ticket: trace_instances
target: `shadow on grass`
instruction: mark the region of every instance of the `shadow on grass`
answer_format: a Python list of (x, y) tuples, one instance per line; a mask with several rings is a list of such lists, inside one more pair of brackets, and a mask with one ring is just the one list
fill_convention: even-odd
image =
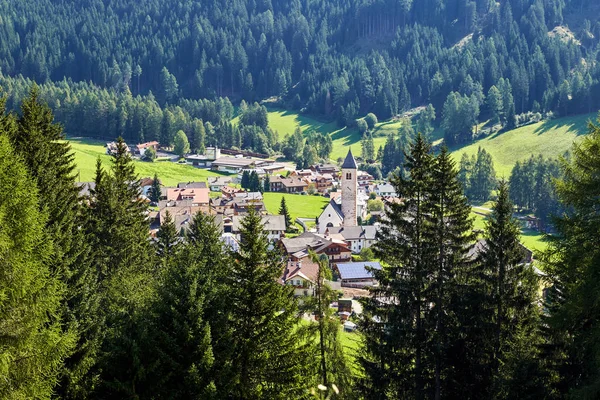
[(588, 133), (588, 123), (595, 120), (596, 114), (585, 114), (570, 117), (566, 117), (553, 120), (544, 121), (534, 132), (535, 134), (540, 135), (554, 129), (566, 129), (565, 133), (574, 133), (578, 136), (584, 135)]

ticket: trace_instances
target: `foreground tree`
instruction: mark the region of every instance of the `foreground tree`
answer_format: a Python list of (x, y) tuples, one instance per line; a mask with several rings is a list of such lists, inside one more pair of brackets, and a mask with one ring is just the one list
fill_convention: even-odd
[(73, 349), (77, 337), (71, 332), (63, 332), (60, 309), (65, 293), (65, 285), (59, 281), (49, 265), (54, 256), (52, 244), (44, 230), (47, 218), (45, 213), (39, 211), (37, 191), (24, 166), (10, 145), (5, 133), (0, 132), (0, 258), (2, 266), (0, 272), (0, 354), (0, 397), (9, 399), (32, 398), (50, 398), (61, 373), (63, 362)]
[(252, 210), (243, 220), (241, 228), (241, 240), (239, 252), (233, 255), (232, 269), (229, 284), (228, 298), (231, 311), (229, 327), (233, 330), (229, 342), (232, 356), (228, 374), (231, 378), (230, 383), (226, 389), (230, 396), (237, 398), (262, 398), (285, 399), (301, 395), (306, 387), (307, 380), (305, 376), (307, 361), (303, 343), (298, 334), (298, 326), (300, 319), (296, 302), (291, 287), (281, 285), (277, 280), (282, 276), (283, 268), (281, 254), (275, 249), (270, 251), (267, 235), (263, 229), (260, 215)]
[(292, 227), (292, 219), (289, 212), (286, 201), (284, 196), (282, 196), (281, 202), (280, 204), (279, 215), (283, 215), (285, 217), (286, 231), (289, 233)]
[(600, 282), (597, 278), (600, 268), (600, 248), (598, 244), (598, 233), (600, 229), (600, 215), (598, 211), (598, 199), (600, 195), (600, 125), (589, 124), (590, 134), (581, 143), (574, 146), (571, 162), (563, 162), (564, 179), (558, 181), (557, 188), (559, 198), (567, 211), (554, 222), (558, 232), (544, 257), (545, 269), (551, 276), (553, 285), (549, 304), (551, 312), (550, 320), (551, 332), (557, 344), (562, 346), (565, 358), (558, 366), (557, 371), (561, 377), (560, 389), (574, 398), (597, 398), (600, 394), (600, 337), (598, 333), (600, 322), (598, 318)]

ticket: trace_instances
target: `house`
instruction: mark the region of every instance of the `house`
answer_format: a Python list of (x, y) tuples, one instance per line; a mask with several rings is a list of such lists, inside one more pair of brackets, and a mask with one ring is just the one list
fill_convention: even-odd
[(366, 262), (357, 262), (335, 263), (334, 268), (338, 275), (342, 287), (346, 287), (363, 288), (367, 286), (372, 286), (377, 284), (372, 272), (369, 268), (377, 270), (381, 270), (381, 266), (380, 262), (368, 261)]
[(309, 178), (314, 175), (314, 172), (312, 170), (308, 169), (303, 169), (301, 170), (295, 170), (290, 173), (290, 177)]
[(204, 204), (209, 205), (209, 189), (205, 187), (205, 188), (190, 189), (186, 188), (166, 188), (166, 201), (190, 201), (194, 204)]
[(237, 193), (242, 193), (246, 191), (244, 189), (227, 186), (223, 186), (222, 188), (221, 186), (221, 193), (223, 197), (227, 198), (231, 198)]
[(143, 156), (147, 148), (152, 148), (156, 153), (159, 149), (159, 142), (157, 141), (151, 141), (153, 142), (148, 142), (136, 145), (133, 149), (135, 154), (142, 156)]
[[(229, 245), (233, 250), (237, 250), (236, 246), (241, 240), (241, 227), (244, 216), (238, 215), (233, 215), (229, 216), (223, 215), (217, 215), (215, 218), (215, 223), (221, 230), (225, 243)], [(280, 215), (264, 215), (261, 217), (263, 228), (267, 234), (268, 240), (273, 243), (285, 236), (286, 226), (285, 221), (285, 217)]]
[(256, 159), (240, 157), (221, 157), (212, 162), (211, 169), (218, 171), (230, 173), (236, 173), (236, 174), (245, 169), (253, 169), (271, 165), (274, 163), (272, 160)]
[(313, 296), (313, 287), (318, 277), (319, 267), (318, 263), (314, 262), (309, 258), (305, 258), (305, 259), (293, 261), (288, 261), (280, 282), (285, 285), (292, 285), (294, 288), (294, 294), (296, 297), (307, 296)]
[[(117, 143), (115, 142), (107, 142), (105, 146), (106, 146), (107, 149), (106, 152), (107, 155), (112, 155), (117, 153)], [(130, 153), (130, 149), (125, 142), (124, 142), (126, 149), (126, 153)]]
[(365, 171), (363, 171), (359, 170), (358, 172), (357, 170), (357, 177), (358, 185), (361, 187), (365, 187), (369, 185), (373, 180), (374, 182), (374, 177)]
[(161, 225), (165, 220), (167, 212), (168, 212), (175, 225), (178, 232), (188, 229), (195, 215), (199, 212), (210, 214), (210, 208), (206, 205), (200, 205), (189, 200), (177, 201), (172, 201), (164, 200), (159, 202), (159, 221)]
[(89, 197), (91, 196), (91, 192), (95, 189), (96, 185), (95, 182), (76, 182), (75, 184), (79, 189), (79, 196), (82, 197)]
[(272, 192), (300, 193), (305, 191), (308, 187), (308, 183), (304, 179), (297, 177), (286, 178), (275, 176), (270, 179), (270, 188)]
[[(485, 239), (480, 239), (470, 248), (467, 254), (467, 259), (474, 260), (480, 257), (481, 254), (485, 251), (487, 247), (487, 243)], [(522, 257), (519, 263), (527, 265), (533, 263), (533, 252), (521, 243), (520, 244), (522, 253)]]
[(283, 238), (280, 243), (290, 260), (300, 260), (309, 257), (309, 251), (313, 251), (317, 254), (325, 254), (328, 258), (330, 262), (342, 262), (351, 260), (351, 251), (345, 242), (336, 240), (329, 240), (310, 232), (306, 232), (294, 238)]
[(380, 184), (376, 185), (375, 190), (375, 194), (376, 192), (377, 196), (384, 197), (398, 197), (392, 184), (386, 183), (384, 184)]
[(208, 185), (211, 191), (217, 192), (222, 191), (222, 187), (226, 187), (230, 184), (233, 183), (233, 179), (229, 177), (209, 177), (208, 180)]
[(177, 184), (177, 188), (186, 189), (205, 189), (208, 187), (206, 182), (182, 182)]
[(202, 168), (203, 167), (208, 168), (212, 167), (213, 162), (221, 157), (221, 152), (219, 148), (215, 147), (206, 147), (204, 154), (200, 155), (196, 154), (192, 154), (185, 156), (186, 163), (194, 166)]
[(320, 193), (324, 194), (328, 192), (333, 186), (333, 182), (334, 182), (333, 178), (331, 174), (324, 174), (322, 175), (318, 175), (314, 180), (315, 186), (317, 191)]
[(277, 172), (282, 171), (285, 169), (285, 166), (281, 164), (274, 164), (270, 165), (263, 165), (261, 168), (265, 173), (271, 175)]
[(362, 249), (371, 247), (375, 243), (378, 226), (357, 226), (345, 227), (341, 226), (335, 227), (327, 227), (323, 237), (341, 240), (347, 242), (352, 252), (356, 254), (360, 253)]
[(154, 183), (154, 179), (149, 177), (145, 177), (140, 179), (139, 183), (142, 196), (149, 197), (149, 192), (152, 187)]
[(320, 174), (329, 174), (333, 176), (336, 176), (340, 171), (339, 167), (333, 164), (315, 164), (310, 167), (312, 171), (316, 172)]

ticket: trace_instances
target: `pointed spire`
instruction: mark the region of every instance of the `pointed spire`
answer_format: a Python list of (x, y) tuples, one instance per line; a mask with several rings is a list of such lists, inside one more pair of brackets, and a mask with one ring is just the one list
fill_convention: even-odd
[(350, 148), (343, 164), (342, 165), (342, 169), (357, 169), (357, 165)]

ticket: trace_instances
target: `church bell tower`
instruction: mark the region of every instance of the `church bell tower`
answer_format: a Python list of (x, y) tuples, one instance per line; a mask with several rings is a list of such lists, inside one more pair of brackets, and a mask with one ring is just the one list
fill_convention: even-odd
[(344, 218), (343, 222), (343, 226), (357, 226), (357, 193), (358, 189), (357, 172), (357, 165), (350, 148), (342, 166), (341, 188), (342, 198), (342, 205), (341, 207)]

